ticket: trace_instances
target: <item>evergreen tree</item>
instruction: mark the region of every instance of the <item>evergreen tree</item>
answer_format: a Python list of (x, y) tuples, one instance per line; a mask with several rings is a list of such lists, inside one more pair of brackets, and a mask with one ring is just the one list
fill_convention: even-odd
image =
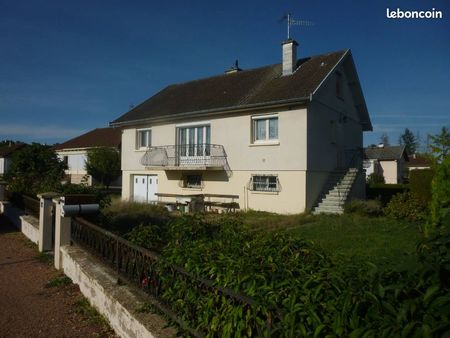
[(417, 142), (416, 138), (412, 132), (407, 128), (405, 128), (405, 130), (403, 134), (399, 137), (399, 144), (401, 145), (405, 145), (408, 154), (410, 155), (415, 153), (417, 148)]
[(442, 162), (450, 153), (450, 134), (447, 127), (442, 127), (441, 132), (442, 133), (432, 136), (434, 135), (429, 135), (430, 141), (430, 147), (431, 153), (435, 155), (437, 159), (438, 162)]
[(381, 135), (380, 140), (380, 141), (385, 147), (390, 145), (388, 134), (385, 132)]

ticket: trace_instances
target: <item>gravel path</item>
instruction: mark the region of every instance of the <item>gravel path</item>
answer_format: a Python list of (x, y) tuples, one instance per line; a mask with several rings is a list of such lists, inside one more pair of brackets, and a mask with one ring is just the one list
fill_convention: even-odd
[(85, 308), (78, 305), (82, 297), (77, 285), (72, 284), (50, 287), (46, 286), (48, 282), (63, 276), (53, 268), (52, 262), (46, 262), (42, 255), (38, 255), (36, 247), (10, 224), (4, 216), (0, 215), (0, 337), (111, 337), (116, 337), (112, 331), (91, 316), (82, 311)]

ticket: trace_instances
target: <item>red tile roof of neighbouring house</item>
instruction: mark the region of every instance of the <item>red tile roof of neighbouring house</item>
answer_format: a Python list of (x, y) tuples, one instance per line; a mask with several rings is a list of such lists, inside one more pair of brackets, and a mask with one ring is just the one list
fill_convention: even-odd
[[(351, 50), (344, 50), (301, 59), (297, 61), (296, 69), (292, 75), (282, 77), (282, 64), (276, 64), (254, 69), (239, 71), (233, 73), (210, 77), (179, 84), (170, 85), (110, 123), (116, 126), (141, 122), (150, 119), (159, 119), (169, 117), (180, 117), (213, 112), (222, 113), (236, 109), (246, 109), (257, 107), (262, 107), (273, 104), (280, 104), (306, 102), (310, 97), (320, 86), (337, 64), (345, 58), (351, 59)], [(361, 91), (359, 91), (358, 106), (367, 121), (363, 121), (365, 130), (371, 130), (372, 127)]]
[(414, 154), (409, 157), (409, 160), (408, 167), (431, 167), (431, 162), (428, 158), (418, 155)]
[(14, 143), (16, 144), (7, 145), (0, 147), (0, 157), (4, 158), (9, 156), (12, 155), (13, 152), (20, 149), (26, 145), (25, 143)]
[(121, 140), (121, 129), (117, 128), (97, 128), (79, 136), (57, 145), (53, 147), (54, 150), (73, 149), (101, 147), (103, 146), (108, 147), (120, 148)]

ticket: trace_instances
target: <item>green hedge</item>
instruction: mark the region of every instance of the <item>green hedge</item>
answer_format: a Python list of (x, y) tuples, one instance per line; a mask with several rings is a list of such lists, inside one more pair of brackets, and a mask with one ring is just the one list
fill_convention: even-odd
[(434, 173), (433, 169), (423, 169), (421, 170), (412, 170), (409, 175), (409, 184), (411, 193), (419, 200), (424, 204), (427, 205), (431, 202), (432, 196), (431, 187), (431, 183), (433, 179)]
[(383, 204), (381, 205), (386, 205), (396, 194), (405, 192), (409, 190), (409, 188), (407, 185), (399, 184), (371, 184), (366, 186), (366, 195), (367, 199), (371, 199), (378, 200)]
[[(285, 337), (336, 336), (357, 337), (368, 336), (420, 336), (439, 337), (450, 330), (450, 294), (448, 289), (450, 266), (448, 250), (441, 249), (450, 247), (450, 235), (441, 235), (421, 245), (422, 251), (412, 258), (417, 264), (414, 270), (380, 270), (372, 264), (349, 263), (337, 265), (319, 248), (308, 242), (291, 236), (288, 232), (281, 233), (251, 232), (234, 217), (223, 218), (219, 221), (211, 222), (202, 217), (186, 215), (170, 222), (167, 229), (168, 243), (162, 252), (164, 260), (158, 267), (161, 278), (161, 298), (190, 327), (211, 337), (258, 337), (281, 336)], [(174, 263), (200, 278), (212, 280), (216, 287), (226, 288), (252, 301), (238, 302), (216, 290), (199, 288), (198, 284), (176, 273), (172, 267)]]

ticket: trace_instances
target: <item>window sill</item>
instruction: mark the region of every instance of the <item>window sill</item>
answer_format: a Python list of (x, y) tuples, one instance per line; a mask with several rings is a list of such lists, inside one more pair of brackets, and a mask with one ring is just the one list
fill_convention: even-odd
[(203, 189), (204, 188), (198, 187), (199, 188), (195, 187), (183, 187), (182, 190), (185, 191), (202, 191)]
[(270, 195), (279, 195), (279, 191), (256, 191), (250, 190), (251, 194), (255, 194)]
[(133, 151), (138, 152), (145, 152), (149, 150), (151, 148), (138, 148), (140, 149), (136, 149)]
[(279, 146), (280, 144), (280, 142), (278, 141), (259, 141), (261, 142), (257, 142), (249, 144), (250, 147), (265, 146)]

